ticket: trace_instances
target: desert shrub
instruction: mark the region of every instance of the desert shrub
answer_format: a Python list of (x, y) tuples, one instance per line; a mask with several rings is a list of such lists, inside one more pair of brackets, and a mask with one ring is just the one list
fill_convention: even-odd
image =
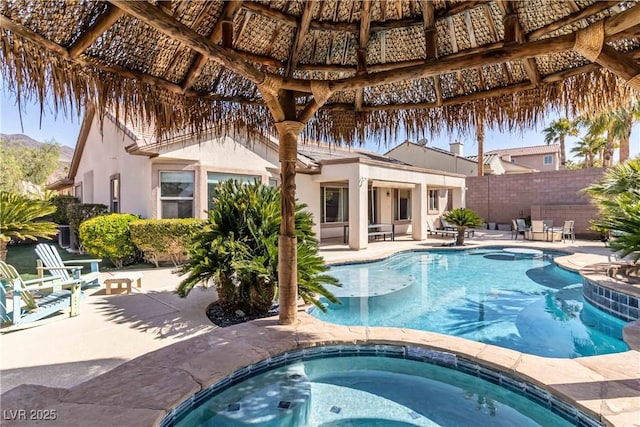
[(87, 220), (82, 223), (79, 231), (81, 240), (86, 251), (93, 256), (108, 258), (117, 267), (121, 267), (128, 261), (134, 258), (136, 251), (136, 247), (132, 241), (130, 235), (130, 223), (139, 219), (137, 216), (130, 214), (119, 214), (115, 213), (111, 214), (98, 216)]
[(205, 220), (190, 218), (183, 219), (152, 219), (135, 221), (130, 224), (131, 239), (138, 249), (143, 252), (146, 261), (153, 263), (157, 268), (160, 261), (167, 258), (171, 260), (175, 267), (186, 261), (192, 238), (196, 233), (200, 232)]

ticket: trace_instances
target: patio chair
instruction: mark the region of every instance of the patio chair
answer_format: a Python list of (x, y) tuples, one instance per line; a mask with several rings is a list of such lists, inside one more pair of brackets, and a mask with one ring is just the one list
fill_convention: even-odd
[[(82, 287), (99, 286), (99, 278), (100, 274), (98, 264), (102, 259), (71, 260), (63, 261), (54, 245), (41, 243), (36, 246), (35, 251), (39, 259), (37, 268), (39, 277), (43, 277), (45, 271), (59, 280), (65, 282), (75, 277), (77, 277), (82, 280)], [(77, 264), (90, 263), (90, 272), (86, 274), (81, 274), (82, 266)]]
[(575, 221), (573, 220), (567, 220), (563, 222), (562, 233), (562, 241), (564, 242), (566, 238), (570, 238), (572, 242), (575, 242), (575, 236), (574, 227)]
[[(79, 305), (81, 294), (80, 286), (82, 282), (79, 278), (72, 278), (62, 283), (54, 276), (29, 280), (23, 280), (13, 266), (0, 261), (0, 319), (1, 323), (10, 322), (15, 326), (40, 320), (66, 308), (70, 308), (70, 316), (75, 316), (79, 314)], [(12, 311), (8, 311), (7, 302), (7, 291), (12, 291)], [(51, 289), (53, 281), (60, 290), (53, 292), (41, 292)]]
[(457, 227), (447, 222), (445, 218), (444, 220), (444, 217), (440, 217), (441, 227), (441, 229), (446, 230), (453, 231), (457, 230)]
[(524, 240), (526, 232), (528, 231), (528, 227), (527, 227), (524, 219), (514, 219), (516, 220), (512, 220), (512, 239), (513, 239), (517, 240), (518, 236), (518, 235), (522, 235)]
[(531, 227), (526, 231), (525, 236), (528, 240), (546, 240), (546, 229), (543, 220), (531, 220)]

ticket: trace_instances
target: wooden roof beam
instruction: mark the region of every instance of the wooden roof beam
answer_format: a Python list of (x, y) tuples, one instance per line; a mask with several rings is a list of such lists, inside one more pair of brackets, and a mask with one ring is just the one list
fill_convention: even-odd
[[(367, 70), (366, 57), (370, 34), (371, 4), (371, 0), (363, 0), (362, 7), (361, 20), (359, 38), (359, 48), (357, 52), (357, 66), (356, 75), (363, 75), (367, 74)], [(360, 88), (356, 90), (355, 99), (355, 105), (356, 111), (361, 111), (364, 101), (364, 88)]]
[(316, 4), (316, 0), (307, 0), (304, 4), (304, 9), (297, 30), (292, 50), (289, 59), (285, 76), (290, 77), (295, 69), (307, 35), (312, 17), (313, 10)]
[[(222, 29), (224, 22), (231, 20), (242, 3), (241, 1), (232, 0), (225, 2), (224, 8), (209, 37), (209, 40), (216, 45), (222, 38)], [(198, 52), (181, 85), (184, 91), (185, 91), (192, 87), (195, 82), (202, 72), (209, 58), (199, 53)]]
[[(243, 8), (293, 27), (297, 27), (299, 23), (296, 18), (270, 6), (265, 4), (247, 1), (242, 4)], [(357, 23), (349, 22), (319, 21), (311, 20), (308, 29), (328, 31), (359, 33), (359, 27)], [(421, 18), (405, 18), (403, 19), (371, 22), (370, 27), (371, 32), (385, 31), (393, 29), (424, 25)], [(490, 0), (468, 0), (446, 8), (435, 11), (435, 20), (444, 19), (470, 9), (489, 3)]]
[[(504, 39), (505, 43), (522, 43), (526, 40), (514, 6), (514, 2), (510, 0), (501, 0), (501, 4), (504, 11), (504, 23), (505, 27), (504, 32), (505, 36)], [(535, 85), (539, 85), (541, 81), (541, 77), (535, 60), (534, 58), (527, 58), (523, 60), (523, 66), (531, 82)]]
[(528, 41), (533, 41), (538, 39), (545, 35), (563, 27), (590, 16), (601, 12), (619, 3), (619, 0), (600, 0), (580, 11), (573, 13), (546, 25), (527, 34), (526, 37)]
[(68, 49), (71, 58), (76, 58), (81, 54), (92, 44), (122, 16), (123, 12), (119, 9), (108, 4), (105, 12), (100, 15), (91, 26), (82, 33)]
[[(425, 59), (430, 60), (437, 58), (437, 36), (435, 24), (435, 8), (432, 0), (420, 0), (420, 4), (422, 9), (424, 30), (425, 34)], [(436, 105), (441, 106), (443, 98), (439, 75), (433, 76), (433, 82), (434, 92), (436, 99)]]

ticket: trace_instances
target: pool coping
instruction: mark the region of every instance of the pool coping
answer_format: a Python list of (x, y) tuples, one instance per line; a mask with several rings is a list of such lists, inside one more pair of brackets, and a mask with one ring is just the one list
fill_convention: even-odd
[[(630, 426), (640, 418), (640, 380), (637, 372), (629, 369), (640, 361), (640, 352), (633, 350), (621, 353), (572, 359), (545, 358), (451, 336), (407, 329), (378, 327), (348, 327), (326, 323), (316, 319), (301, 310), (296, 325), (279, 325), (276, 317), (256, 320), (227, 328), (221, 328), (158, 350), (127, 362), (104, 374), (69, 389), (60, 389), (31, 385), (21, 385), (3, 395), (3, 408), (56, 408), (58, 419), (68, 421), (57, 425), (74, 425), (67, 420), (91, 419), (94, 426), (109, 425), (134, 426), (158, 424), (174, 408), (197, 392), (214, 384), (235, 370), (285, 352), (324, 345), (347, 344), (378, 344), (406, 345), (451, 353), (524, 380), (538, 386), (608, 426)], [(2, 425), (35, 425), (10, 419)]]

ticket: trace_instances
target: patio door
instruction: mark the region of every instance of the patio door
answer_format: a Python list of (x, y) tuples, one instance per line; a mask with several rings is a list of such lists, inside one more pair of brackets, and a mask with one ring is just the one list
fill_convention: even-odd
[(371, 187), (369, 192), (368, 203), (368, 224), (376, 224), (379, 220), (376, 207), (377, 205), (376, 200), (377, 202), (377, 195), (378, 193), (377, 188)]

